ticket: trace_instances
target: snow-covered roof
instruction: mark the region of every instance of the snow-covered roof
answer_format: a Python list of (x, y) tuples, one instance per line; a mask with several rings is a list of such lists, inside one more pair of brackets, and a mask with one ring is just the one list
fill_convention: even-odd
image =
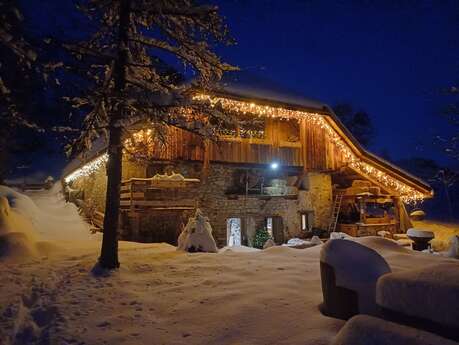
[(71, 173), (89, 161), (90, 161), (104, 153), (106, 151), (107, 145), (106, 139), (103, 135), (93, 142), (90, 150), (86, 151), (82, 154), (79, 155), (70, 161), (64, 168), (62, 173), (62, 177), (69, 175)]
[(244, 71), (238, 71), (226, 73), (218, 84), (216, 90), (221, 93), (248, 98), (261, 99), (278, 103), (282, 103), (320, 111), (327, 110), (328, 106), (320, 101), (304, 97), (304, 95), (280, 85), (273, 81), (257, 74)]

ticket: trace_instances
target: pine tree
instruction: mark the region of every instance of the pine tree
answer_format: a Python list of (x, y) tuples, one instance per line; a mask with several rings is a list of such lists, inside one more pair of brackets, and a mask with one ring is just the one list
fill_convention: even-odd
[[(131, 123), (143, 119), (157, 124), (177, 126), (204, 136), (214, 135), (216, 126), (226, 120), (225, 115), (205, 105), (191, 102), (190, 92), (193, 88), (208, 89), (214, 81), (219, 80), (224, 72), (235, 68), (222, 62), (210, 47), (214, 43), (231, 43), (227, 29), (217, 11), (217, 7), (200, 5), (190, 0), (88, 0), (81, 8), (96, 28), (95, 33), (87, 41), (66, 45), (76, 58), (87, 62), (86, 76), (90, 78), (92, 85), (87, 94), (73, 99), (76, 107), (91, 108), (84, 120), (81, 134), (73, 143), (71, 147), (73, 154), (86, 150), (94, 139), (104, 134), (108, 137), (107, 189), (102, 249), (99, 262), (102, 267), (111, 269), (119, 266), (117, 240), (120, 194), (123, 129)], [(176, 74), (162, 68), (165, 59), (181, 62), (185, 67), (185, 73), (192, 71), (195, 77), (190, 84), (177, 84)]]
[(263, 247), (267, 240), (268, 240), (272, 237), (269, 234), (268, 230), (265, 228), (261, 228), (256, 231), (253, 243), (254, 247), (259, 249), (263, 249)]
[[(36, 60), (37, 56), (25, 36), (23, 28), (24, 20), (17, 1), (11, 0), (0, 0), (0, 182), (9, 169), (9, 163), (12, 154), (23, 146), (18, 132), (28, 129), (35, 131), (41, 131), (41, 129), (32, 119), (33, 106), (31, 106), (31, 93), (41, 87), (38, 76)], [(23, 138), (28, 139), (30, 134)]]

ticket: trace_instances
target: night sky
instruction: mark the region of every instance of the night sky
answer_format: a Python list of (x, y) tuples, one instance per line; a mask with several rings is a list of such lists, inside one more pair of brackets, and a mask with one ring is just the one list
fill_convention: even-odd
[[(236, 46), (218, 48), (218, 52), (228, 62), (238, 66), (244, 71), (258, 75), (306, 97), (320, 100), (330, 105), (340, 102), (348, 102), (371, 115), (377, 129), (377, 135), (370, 150), (378, 154), (386, 151), (393, 160), (417, 156), (434, 158), (438, 161), (450, 164), (432, 143), (434, 135), (452, 133), (450, 126), (438, 113), (451, 100), (441, 92), (452, 85), (457, 85), (459, 73), (459, 1), (312, 1), (286, 0), (280, 1), (233, 0), (216, 1), (229, 26), (232, 36), (238, 41)], [(33, 17), (33, 23), (38, 30), (46, 34), (64, 30), (73, 36), (78, 38), (78, 31), (74, 32), (72, 18), (65, 17), (70, 5), (56, 1), (38, 2), (24, 1), (31, 5), (25, 14)], [(63, 160), (60, 156), (55, 159), (50, 172), (56, 174)]]
[(437, 158), (444, 161), (432, 145), (432, 136), (449, 129), (447, 123), (439, 114), (441, 110), (450, 100), (442, 94), (442, 90), (458, 82), (459, 70), (459, 1), (450, 2), (440, 1), (426, 2), (404, 1), (222, 1), (220, 6), (239, 45), (222, 51), (223, 56), (243, 69), (261, 74), (310, 98), (316, 98), (330, 105), (345, 101), (365, 110), (371, 115), (377, 128), (377, 136), (370, 149), (376, 153), (387, 151), (394, 160), (418, 155)]

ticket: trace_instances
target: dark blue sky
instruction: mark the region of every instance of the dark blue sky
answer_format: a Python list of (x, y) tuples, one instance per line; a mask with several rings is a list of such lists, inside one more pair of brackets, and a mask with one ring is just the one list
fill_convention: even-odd
[[(269, 1), (259, 0), (216, 0), (238, 45), (217, 49), (226, 61), (238, 66), (243, 70), (257, 74), (309, 98), (315, 98), (331, 105), (344, 101), (364, 110), (371, 115), (377, 129), (377, 134), (370, 150), (376, 153), (387, 152), (393, 160), (418, 156), (433, 158), (442, 163), (455, 164), (446, 159), (432, 143), (434, 135), (454, 133), (446, 120), (439, 115), (440, 111), (450, 101), (440, 90), (459, 84), (459, 1), (369, 0), (348, 1), (298, 0)], [(24, 0), (23, 4), (26, 17), (30, 18), (34, 29), (46, 35), (57, 35), (61, 33), (68, 37), (80, 37), (81, 15), (74, 11), (71, 3), (52, 0), (43, 2)], [(58, 175), (62, 164), (62, 154), (52, 157), (40, 158), (36, 168)]]
[(372, 150), (378, 153), (385, 149), (394, 160), (420, 154), (444, 160), (432, 146), (432, 136), (449, 130), (447, 122), (438, 114), (450, 99), (441, 94), (441, 90), (459, 82), (459, 1), (305, 1), (286, 0), (282, 1), (229, 0), (220, 2), (220, 8), (238, 45), (220, 50), (227, 61), (249, 71), (261, 74), (308, 97), (316, 98), (331, 105), (341, 101), (347, 101), (371, 114), (378, 131)]

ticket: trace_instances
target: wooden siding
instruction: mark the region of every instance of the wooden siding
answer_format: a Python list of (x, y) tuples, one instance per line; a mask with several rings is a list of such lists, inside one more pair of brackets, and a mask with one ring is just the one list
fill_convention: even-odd
[(209, 141), (206, 146), (203, 139), (196, 135), (181, 129), (170, 127), (166, 144), (154, 147), (153, 158), (160, 160), (182, 160), (238, 163), (267, 164), (273, 161), (278, 161), (281, 165), (294, 166), (303, 166), (306, 171), (316, 171), (335, 170), (344, 165), (342, 156), (337, 147), (328, 139), (324, 130), (316, 125), (312, 121), (302, 120), (298, 123), (293, 121), (267, 119), (265, 134), (265, 139), (222, 138), (218, 141)]

